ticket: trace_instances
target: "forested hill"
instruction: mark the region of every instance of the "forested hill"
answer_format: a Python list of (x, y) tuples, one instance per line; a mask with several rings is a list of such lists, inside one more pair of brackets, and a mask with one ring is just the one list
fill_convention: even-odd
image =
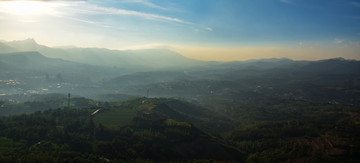
[[(0, 160), (6, 162), (11, 160), (20, 162), (25, 160), (30, 161), (61, 162), (72, 161), (99, 162), (108, 161), (112, 162), (127, 161), (171, 161), (202, 160), (243, 161), (245, 158), (245, 154), (230, 146), (225, 144), (223, 140), (214, 137), (203, 131), (186, 120), (193, 119), (199, 121), (203, 118), (207, 118), (203, 114), (208, 114), (202, 110), (179, 110), (169, 107), (166, 103), (177, 103), (181, 105), (182, 102), (178, 101), (162, 99), (136, 99), (122, 103), (102, 103), (99, 107), (95, 107), (79, 109), (60, 109), (41, 111), (28, 115), (23, 115), (1, 118), (0, 123), (1, 138), (0, 139)], [(195, 117), (191, 116), (189, 112), (200, 113)], [(101, 109), (95, 114), (91, 114), (98, 109)]]
[(216, 161), (235, 162), (355, 162), (359, 161), (360, 130), (359, 125), (360, 112), (357, 107), (328, 104), (318, 104), (302, 101), (271, 99), (256, 101), (251, 101), (216, 111), (211, 111), (196, 104), (172, 99), (156, 98), (137, 98), (123, 102), (98, 102), (82, 99), (82, 107), (76, 108), (74, 104), (72, 108), (45, 110), (26, 115), (20, 115), (0, 118), (0, 162), (12, 161), (19, 162), (27, 161), (42, 162), (151, 162), (185, 161), (196, 162)]

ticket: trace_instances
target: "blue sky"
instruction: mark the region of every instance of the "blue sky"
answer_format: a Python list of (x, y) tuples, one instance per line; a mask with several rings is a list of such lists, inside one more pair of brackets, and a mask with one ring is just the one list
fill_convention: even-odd
[(116, 49), (141, 48), (169, 48), (177, 51), (188, 57), (205, 60), (239, 60), (259, 58), (286, 57), (296, 59), (319, 59), (337, 57), (342, 57), (352, 59), (360, 59), (360, 0), (354, 0), (101, 0), (90, 0), (86, 1), (0, 1), (0, 40), (19, 40), (29, 38), (33, 38), (42, 44), (51, 46), (72, 45), (84, 47), (100, 47)]

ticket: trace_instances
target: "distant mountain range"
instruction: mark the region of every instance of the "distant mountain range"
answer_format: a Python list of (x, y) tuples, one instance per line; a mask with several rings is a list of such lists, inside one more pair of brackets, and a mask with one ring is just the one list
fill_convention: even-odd
[[(211, 62), (199, 61), (187, 58), (175, 52), (163, 49), (131, 50), (126, 51), (92, 48), (79, 48), (75, 47), (59, 48), (52, 48), (38, 44), (31, 39), (21, 41), (5, 42), (0, 43), (0, 80), (18, 80), (22, 84), (14, 86), (0, 84), (3, 94), (13, 94), (25, 92), (29, 90), (46, 88), (50, 93), (59, 93), (72, 91), (83, 96), (90, 96), (110, 93), (111, 94), (144, 95), (149, 89), (152, 96), (171, 97), (185, 97), (197, 99), (201, 97), (212, 95), (241, 98), (251, 98), (263, 96), (274, 96), (325, 102), (334, 99), (339, 102), (358, 105), (360, 102), (356, 97), (360, 88), (359, 82), (360, 70), (360, 61), (337, 58), (315, 61), (296, 61), (285, 58), (279, 58), (228, 62)], [(315, 91), (323, 94), (314, 96)], [(312, 91), (316, 89), (322, 90)]]
[[(187, 58), (176, 52), (165, 49), (154, 49), (132, 50), (111, 50), (103, 48), (79, 48), (74, 46), (62, 47), (49, 47), (37, 44), (34, 39), (26, 39), (26, 40), (6, 42), (0, 42), (0, 54), (12, 53), (19, 55), (19, 52), (23, 52), (22, 55), (28, 52), (30, 56), (36, 52), (40, 53), (43, 57), (57, 59), (62, 59), (63, 61), (67, 61), (96, 66), (116, 68), (122, 72), (126, 72), (128, 73), (135, 72), (173, 70), (192, 70), (194, 67), (197, 70), (206, 70), (237, 69), (270, 69), (278, 67), (286, 67), (293, 68), (297, 66), (302, 66), (307, 65), (311, 61), (295, 61), (285, 58), (277, 58), (227, 62), (209, 62), (196, 60)], [(311, 62), (309, 69), (317, 71), (327, 70), (332, 67), (334, 71), (339, 71), (339, 66), (343, 68), (347, 66), (339, 61), (346, 61), (342, 58), (333, 58), (335, 59), (324, 60), (315, 62)], [(356, 67), (346, 67), (349, 71), (353, 71)], [(323, 66), (329, 62), (331, 62), (331, 67)], [(50, 61), (48, 65), (53, 65)], [(321, 67), (316, 67), (317, 65)]]
[(113, 67), (136, 71), (153, 70), (165, 68), (169, 69), (173, 68), (198, 66), (204, 64), (205, 62), (195, 60), (187, 58), (173, 51), (162, 49), (131, 50), (112, 50), (101, 48), (79, 48), (75, 47), (59, 48), (53, 48), (42, 45), (37, 44), (34, 39), (26, 39), (28, 40), (5, 42), (0, 43), (0, 53), (19, 52), (35, 51), (40, 53), (46, 57), (51, 58), (56, 58), (75, 62), (99, 66), (109, 67)]
[(114, 69), (112, 68), (104, 67), (91, 65), (87, 64), (78, 63), (61, 59), (49, 58), (44, 56), (38, 52), (34, 51), (27, 52), (20, 52), (8, 53), (0, 54), (0, 62), (2, 66), (2, 71), (7, 70), (5, 71), (14, 72), (20, 71), (23, 72), (41, 72), (45, 73), (54, 72), (66, 72), (77, 73), (81, 74), (82, 73), (86, 74), (88, 72), (101, 72), (105, 73), (110, 72)]

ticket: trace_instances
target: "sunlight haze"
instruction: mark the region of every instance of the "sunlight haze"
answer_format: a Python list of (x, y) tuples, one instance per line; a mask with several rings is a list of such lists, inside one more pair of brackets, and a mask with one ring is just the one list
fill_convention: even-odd
[(360, 163), (360, 0), (0, 0), (0, 163), (47, 162), (66, 163), (70, 162), (107, 163), (137, 162), (142, 163), (180, 162), (189, 163), (323, 163)]

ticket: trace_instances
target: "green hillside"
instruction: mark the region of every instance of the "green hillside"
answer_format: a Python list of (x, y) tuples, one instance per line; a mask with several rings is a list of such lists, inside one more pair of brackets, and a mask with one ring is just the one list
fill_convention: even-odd
[(144, 160), (157, 162), (170, 161), (208, 160), (227, 161), (243, 161), (246, 154), (226, 144), (223, 140), (214, 137), (204, 132), (196, 126), (188, 122), (176, 120), (183, 116), (169, 114), (155, 108), (163, 105), (170, 99), (150, 99), (140, 98), (120, 103), (100, 103), (102, 110), (93, 116), (88, 116), (97, 108), (75, 109), (65, 109), (49, 110), (28, 115), (6, 117), (0, 118), (0, 139), (1, 143), (0, 148), (0, 161), (4, 161), (12, 159), (17, 162), (28, 160), (37, 161), (35, 160), (58, 161), (62, 162), (71, 161), (97, 162), (104, 159), (113, 162), (128, 162)]

